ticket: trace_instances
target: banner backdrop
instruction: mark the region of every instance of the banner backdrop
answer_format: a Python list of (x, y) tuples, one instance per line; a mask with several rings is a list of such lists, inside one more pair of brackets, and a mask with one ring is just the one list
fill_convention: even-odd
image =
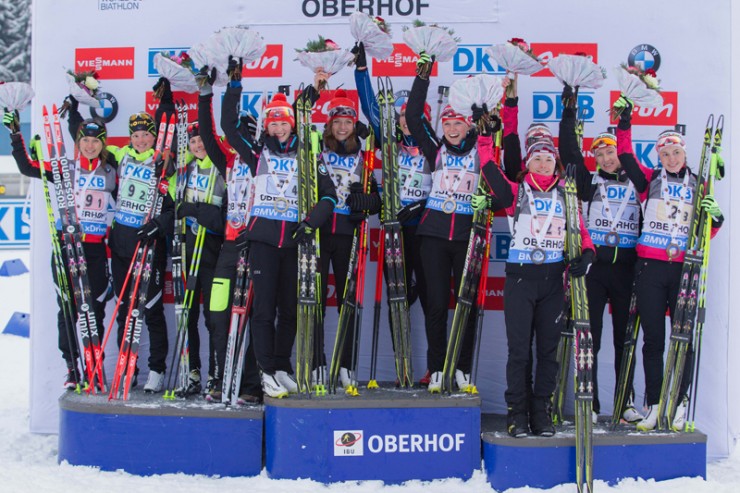
[[(389, 59), (370, 62), (371, 76), (391, 76), (398, 100), (404, 100), (413, 78), (416, 55), (402, 42), (402, 27), (417, 18), (451, 27), (462, 40), (452, 61), (437, 64), (428, 97), (434, 115), (439, 112), (438, 86), (449, 86), (455, 79), (478, 73), (505, 74), (485, 53), (485, 47), (516, 37), (524, 38), (545, 61), (559, 54), (585, 52), (606, 69), (609, 77), (602, 89), (580, 91), (578, 105), (585, 110), (585, 146), (609, 125), (607, 110), (619, 94), (614, 69), (624, 62), (658, 70), (663, 89), (664, 105), (657, 109), (635, 109), (633, 133), (635, 154), (645, 166), (657, 165), (654, 141), (659, 132), (678, 123), (686, 124), (689, 162), (695, 170), (707, 114), (727, 112), (725, 132), (730, 134), (730, 1), (720, 1), (710, 9), (699, 3), (662, 0), (649, 3), (627, 0), (611, 15), (587, 0), (543, 3), (531, 0), (504, 2), (481, 0), (278, 0), (271, 2), (225, 0), (205, 5), (197, 0), (39, 0), (33, 3), (33, 82), (37, 97), (34, 101), (32, 132), (41, 133), (41, 104), (61, 103), (68, 92), (63, 71), (96, 69), (100, 74), (102, 96), (100, 108), (82, 107), (83, 116), (96, 115), (108, 120), (109, 143), (126, 144), (128, 115), (143, 109), (153, 114), (157, 107), (150, 88), (158, 79), (152, 57), (160, 51), (181, 52), (223, 26), (245, 24), (261, 33), (268, 47), (262, 58), (249, 64), (244, 72), (242, 108), (256, 115), (265, 94), (271, 94), (281, 84), (311, 83), (312, 73), (294, 61), (295, 51), (320, 34), (349, 49), (353, 44), (346, 16), (358, 8), (380, 15), (391, 25), (395, 48)], [(709, 436), (709, 455), (728, 455), (739, 419), (733, 400), (727, 372), (729, 352), (739, 348), (729, 334), (729, 236), (730, 217), (712, 246), (707, 328), (704, 338), (697, 423)], [(32, 385), (31, 430), (50, 433), (57, 430), (57, 398), (64, 369), (56, 344), (54, 296), (49, 268), (33, 269)], [(504, 413), (505, 366), (507, 353), (503, 316), (504, 265), (510, 238), (506, 218), (495, 219), (478, 381), (484, 412)], [(533, 121), (546, 122), (556, 133), (562, 110), (560, 99), (561, 85), (547, 70), (519, 80), (520, 131)], [(38, 182), (34, 191), (32, 231), (32, 261), (34, 266), (49, 266), (50, 248), (41, 189)], [(614, 382), (610, 315), (604, 314), (605, 333), (599, 358), (602, 414), (610, 414)], [(424, 375), (426, 346), (423, 316), (418, 303), (411, 307), (415, 379)], [(393, 380), (394, 371), (385, 304), (382, 313), (379, 380)], [(372, 319), (368, 295), (361, 336), (360, 381), (367, 380)], [(326, 352), (331, 352), (337, 316), (333, 284), (326, 320)], [(354, 97), (353, 68), (349, 67), (330, 78), (330, 88), (344, 87)], [(373, 293), (378, 231), (374, 220), (366, 292)], [(729, 179), (717, 186), (717, 200), (729, 211)], [(638, 405), (643, 400), (642, 361), (638, 347), (636, 382)], [(197, 95), (174, 94), (188, 101), (192, 121), (196, 114)], [(144, 334), (139, 366), (145, 378), (148, 343)], [(108, 342), (107, 374), (111, 375), (116, 344)], [(316, 122), (326, 121), (322, 97), (315, 111)], [(174, 340), (174, 313), (168, 304), (170, 340)], [(732, 148), (726, 141), (723, 155), (729, 163)], [(712, 32), (712, 43), (695, 33)], [(216, 97), (214, 113), (220, 116), (220, 101)], [(170, 283), (164, 295), (172, 303)], [(203, 343), (203, 362), (207, 361), (207, 344)], [(593, 163), (591, 152), (585, 152), (587, 162)]]

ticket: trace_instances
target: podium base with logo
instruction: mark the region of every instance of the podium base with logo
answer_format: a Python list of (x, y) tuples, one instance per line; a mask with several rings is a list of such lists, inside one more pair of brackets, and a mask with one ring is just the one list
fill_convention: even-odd
[[(706, 435), (700, 432), (688, 433), (636, 432), (634, 426), (622, 425), (614, 432), (609, 431), (607, 422), (594, 425), (593, 446), (593, 474), (595, 480), (602, 480), (613, 484), (624, 478), (636, 478), (664, 480), (680, 477), (706, 477)], [(491, 486), (498, 491), (526, 486), (545, 489), (566, 483), (575, 483), (575, 439), (573, 425), (560, 426), (556, 435), (550, 438), (530, 437), (519, 439), (509, 437), (505, 430), (506, 426), (506, 417), (487, 415), (483, 418), (482, 432), (484, 468)]]
[(453, 477), (468, 479), (480, 466), (480, 398), (466, 394), (432, 395), (424, 389), (398, 390), (389, 384), (377, 389), (360, 389), (361, 396), (347, 397), (340, 388), (337, 395), (315, 396), (292, 395), (285, 399), (265, 399), (265, 427), (266, 471), (271, 478), (284, 479), (308, 478), (325, 483), (352, 480), (381, 480), (387, 483), (399, 483), (410, 480), (429, 480)]
[(259, 474), (262, 466), (263, 410), (261, 406), (231, 408), (221, 404), (210, 404), (201, 397), (170, 401), (164, 400), (162, 394), (150, 395), (134, 388), (128, 401), (108, 401), (107, 395), (91, 395), (68, 392), (60, 396), (59, 460), (75, 465), (95, 466), (103, 470), (114, 471), (120, 469), (133, 474), (143, 475), (177, 473), (229, 476), (253, 476)]

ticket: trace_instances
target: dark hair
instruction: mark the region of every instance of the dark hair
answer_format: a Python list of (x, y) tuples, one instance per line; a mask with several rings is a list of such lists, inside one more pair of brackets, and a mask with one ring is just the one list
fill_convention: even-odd
[(352, 132), (345, 141), (341, 142), (336, 139), (333, 135), (331, 127), (332, 127), (332, 122), (328, 122), (324, 128), (323, 136), (324, 146), (330, 150), (337, 153), (343, 153), (352, 154), (357, 153), (360, 149), (361, 145), (356, 133), (354, 126)]

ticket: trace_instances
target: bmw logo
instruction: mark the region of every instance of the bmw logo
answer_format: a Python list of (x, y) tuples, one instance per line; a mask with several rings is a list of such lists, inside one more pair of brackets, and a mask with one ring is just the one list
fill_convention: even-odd
[(92, 117), (101, 118), (106, 123), (110, 122), (117, 116), (119, 105), (118, 107), (117, 99), (112, 94), (104, 92), (99, 92), (99, 101), (100, 107), (98, 108), (91, 107), (90, 112)]
[(644, 71), (652, 68), (656, 73), (660, 66), (661, 60), (660, 52), (654, 47), (648, 44), (640, 44), (632, 49), (628, 57), (628, 66), (634, 66)]
[(401, 90), (394, 93), (395, 103), (395, 110), (398, 115), (400, 115), (401, 108), (407, 101), (410, 94), (410, 90)]

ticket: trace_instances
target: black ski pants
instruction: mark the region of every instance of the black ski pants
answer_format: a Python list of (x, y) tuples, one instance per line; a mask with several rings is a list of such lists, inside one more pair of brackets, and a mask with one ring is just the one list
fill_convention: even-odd
[[(353, 236), (348, 235), (326, 234), (322, 232), (320, 236), (320, 255), (322, 306), (323, 313), (326, 314), (326, 304), (328, 293), (328, 280), (330, 265), (334, 275), (337, 304), (337, 312), (341, 309), (344, 299), (347, 278), (352, 245)], [(340, 367), (351, 368), (353, 351), (356, 351), (354, 319), (348, 325), (342, 352), (340, 356)], [(324, 346), (324, 321), (322, 316), (322, 321), (318, 324), (314, 339), (315, 343), (313, 368), (327, 364)], [(334, 347), (334, 341), (330, 341), (330, 348)]]
[[(516, 412), (528, 412), (530, 399), (549, 399), (555, 389), (558, 369), (557, 358), (557, 349), (560, 336), (564, 294), (563, 279), (561, 275), (540, 279), (530, 279), (507, 273), (504, 288), (504, 311), (508, 349), (508, 357), (506, 369), (507, 387), (505, 398), (508, 407)], [(536, 340), (536, 366), (532, 396), (529, 391), (532, 368), (532, 352), (531, 343)]]
[[(425, 313), (425, 325), (428, 345), (427, 352), (427, 364), (430, 372), (443, 371), (447, 346), (447, 322), (449, 313), (450, 291), (450, 274), (455, 282), (453, 296), (456, 302), (463, 271), (467, 249), (467, 241), (450, 241), (436, 237), (424, 236), (420, 248), (422, 267), (427, 286), (427, 309)], [(471, 372), (472, 356), (475, 339), (475, 328), (476, 310), (472, 308), (463, 339), (457, 368), (466, 373)]]
[(629, 315), (629, 308), (634, 277), (634, 265), (623, 263), (608, 264), (597, 261), (591, 267), (586, 279), (587, 290), (589, 303), (590, 325), (594, 348), (593, 377), (594, 392), (593, 409), (597, 414), (601, 411), (598, 395), (598, 355), (601, 345), (601, 340), (603, 329), (603, 315), (607, 302), (611, 305), (612, 325), (612, 337), (614, 348), (614, 368), (617, 379), (619, 375)]
[(261, 242), (253, 241), (250, 246), (250, 264), (252, 269), (254, 296), (251, 325), (253, 330), (253, 339), (256, 358), (260, 368), (266, 373), (273, 374), (277, 371), (293, 372), (290, 360), (297, 329), (297, 248), (279, 248)]
[[(166, 360), (168, 348), (168, 342), (166, 322), (164, 314), (163, 293), (164, 278), (166, 266), (166, 253), (162, 247), (156, 249), (152, 264), (152, 275), (148, 286), (145, 318), (150, 342), (150, 354), (148, 364), (150, 370), (164, 373), (166, 369)], [(111, 251), (111, 271), (113, 279), (115, 292), (121, 301), (117, 315), (119, 349), (125, 334), (125, 324), (130, 304), (130, 291), (135, 281), (132, 277), (129, 281), (125, 293), (121, 293), (132, 258), (118, 256), (117, 252)]]
[[(647, 406), (658, 405), (663, 379), (663, 363), (666, 333), (665, 314), (668, 308), (672, 322), (680, 286), (682, 266), (682, 262), (668, 262), (659, 260), (639, 258), (636, 271), (636, 288), (637, 305), (643, 331), (643, 363), (645, 378)], [(691, 373), (693, 362), (693, 347), (690, 345), (687, 353), (683, 379), (680, 386), (679, 399), (685, 395), (691, 380)]]

